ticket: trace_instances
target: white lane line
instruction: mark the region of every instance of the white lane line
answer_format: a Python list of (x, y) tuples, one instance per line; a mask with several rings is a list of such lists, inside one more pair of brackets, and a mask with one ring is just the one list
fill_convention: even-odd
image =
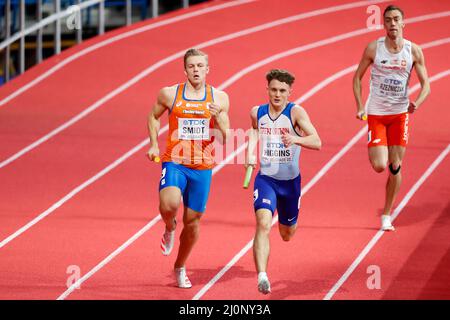
[(98, 271), (104, 267), (108, 263), (116, 256), (119, 254), (140, 237), (160, 220), (161, 220), (161, 216), (159, 215), (154, 218), (147, 224), (135, 234), (98, 264), (82, 277), (73, 284), (63, 293), (56, 300), (64, 300), (68, 296), (83, 283)]
[[(147, 231), (161, 219), (161, 215), (159, 215), (151, 220), (151, 222), (146, 225), (135, 234), (123, 244), (109, 255), (86, 274), (69, 287), (68, 289), (57, 298), (57, 300), (63, 300), (73, 292), (77, 288), (108, 263), (123, 251)], [(246, 142), (228, 156), (221, 165), (213, 169), (212, 174), (214, 175), (223, 168), (225, 164), (229, 163), (233, 160), (236, 155), (245, 150), (246, 144)]]
[[(294, 102), (297, 104), (301, 104), (312, 96), (317, 92), (321, 90), (336, 80), (356, 70), (358, 65), (356, 64), (344, 69), (327, 78), (315, 86), (297, 100)], [(426, 49), (450, 43), (450, 37), (447, 37), (419, 45), (422, 49)], [(415, 84), (410, 90), (416, 91), (420, 85), (420, 83)], [(435, 76), (436, 77), (442, 77), (446, 76), (447, 70)], [(434, 78), (434, 80), (438, 80), (440, 78)]]
[[(0, 163), (0, 169), (6, 166), (51, 138), (79, 121), (116, 96), (120, 94), (153, 72), (165, 65), (182, 57), (187, 49), (178, 52), (161, 60), (147, 68), (126, 82), (97, 101), (77, 115), (50, 132)], [(203, 43), (192, 46), (200, 49), (247, 35), (295, 21), (301, 20), (320, 15), (358, 7), (374, 2), (372, 1), (363, 1), (350, 4), (312, 11), (293, 16), (257, 26), (227, 35), (219, 37)], [(240, 75), (235, 74), (231, 82), (223, 84), (225, 87), (238, 80)], [(380, 0), (376, 2), (383, 2), (388, 0)], [(326, 43), (320, 44), (325, 45)]]
[(147, 25), (115, 36), (92, 45), (66, 58), (38, 77), (12, 93), (0, 101), (0, 107), (4, 105), (16, 97), (33, 87), (40, 82), (44, 80), (68, 64), (98, 49), (129, 37), (134, 36), (147, 31), (188, 19), (216, 11), (256, 1), (257, 0), (238, 0), (202, 9), (165, 20)]
[(358, 65), (356, 64), (351, 66), (350, 66), (336, 73), (322, 81), (316, 85), (301, 97), (294, 102), (297, 104), (301, 104), (312, 96), (316, 94), (316, 93), (335, 81), (348, 74), (356, 70)]
[[(110, 165), (94, 176), (73, 190), (67, 195), (60, 200), (27, 224), (1, 242), (0, 243), (0, 248), (1, 248), (44, 218), (54, 211), (78, 193), (113, 169), (137, 152), (146, 145), (148, 144), (148, 139), (145, 139), (135, 147), (129, 151)], [(168, 126), (166, 126), (161, 129), (160, 134), (161, 134), (168, 130)], [(227, 86), (223, 83), (221, 86), (223, 88)], [(306, 185), (304, 190), (308, 190)]]
[[(232, 77), (224, 84), (229, 85), (233, 83), (247, 74), (265, 65), (280, 59), (284, 58), (303, 52), (333, 43), (358, 36), (364, 34), (377, 31), (373, 29), (363, 28), (318, 41), (316, 42), (286, 50), (250, 65), (246, 68), (237, 73)], [(411, 24), (450, 16), (450, 11), (445, 11), (426, 15), (405, 19), (405, 23)]]
[[(327, 171), (331, 169), (338, 160), (360, 139), (364, 136), (367, 130), (367, 126), (363, 128), (329, 161), (327, 163), (305, 186), (302, 191), (302, 197), (325, 175)], [(199, 290), (192, 300), (199, 300), (224, 274), (246, 254), (252, 247), (253, 243), (253, 238), (239, 252), (239, 253), (232, 258), (206, 285)], [(272, 222), (272, 227), (278, 220), (278, 215), (276, 215)]]
[[(431, 83), (447, 76), (450, 74), (450, 69), (447, 70), (442, 72), (441, 72), (429, 78), (430, 83)], [(410, 90), (410, 94), (420, 89), (420, 83), (416, 83)]]
[[(71, 199), (80, 192), (115, 168), (127, 159), (133, 155), (141, 149), (149, 142), (147, 138), (127, 152), (95, 175), (90, 178), (75, 188), (62, 198), (55, 203), (50, 207), (18, 230), (0, 242), (0, 248), (4, 247), (7, 244), (29, 229), (37, 223), (46, 217), (64, 204)], [(160, 134), (168, 130), (164, 128), (160, 132)]]
[[(140, 143), (104, 169), (77, 187), (70, 192), (65, 196), (35, 218), (15, 232), (0, 242), (0, 248), (1, 248), (26, 231), (34, 225), (54, 211), (92, 183), (96, 181), (130, 157), (135, 153), (148, 144), (148, 140), (144, 139)], [(330, 79), (336, 80), (337, 79), (336, 75), (344, 76), (353, 67), (349, 67), (329, 77), (314, 87), (298, 100), (295, 102), (304, 102), (320, 90), (330, 83)], [(444, 38), (446, 39), (441, 39), (422, 45), (423, 48), (427, 48), (444, 44), (448, 42), (450, 38)], [(161, 129), (159, 134), (162, 134), (169, 129), (167, 125)], [(435, 76), (436, 77), (440, 77), (445, 76), (445, 72)], [(226, 84), (223, 84), (219, 87), (226, 88)]]
[[(330, 300), (358, 266), (383, 235), (386, 231), (379, 230), (357, 257), (350, 266), (347, 270), (327, 294), (322, 300)], [(392, 219), (394, 221), (412, 197), (420, 187), (438, 166), (445, 158), (450, 151), (450, 143), (444, 150), (427, 169), (425, 172), (409, 191), (395, 210), (393, 214)]]
[[(69, 200), (78, 193), (104, 175), (138, 151), (146, 145), (148, 144), (148, 139), (145, 139), (135, 147), (128, 152), (113, 163), (79, 186), (73, 190), (68, 194), (53, 205), (24, 226), (8, 237), (1, 242), (0, 243), (0, 249), (30, 228), (38, 222), (53, 212), (63, 204)], [(311, 14), (317, 15), (317, 11), (313, 11), (313, 13), (305, 13), (297, 16), (297, 18), (301, 17), (304, 18)], [(219, 86), (220, 89), (224, 89), (232, 83), (227, 81)], [(160, 131), (160, 135), (169, 129), (167, 124)], [(339, 9), (342, 9), (342, 6), (338, 6)], [(270, 25), (274, 25), (271, 22)], [(0, 163), (0, 169), (2, 166)], [(360, 2), (357, 4), (361, 4)], [(235, 77), (235, 81), (237, 80)]]
[[(359, 131), (331, 160), (314, 176), (302, 190), (302, 196), (304, 196), (325, 174), (360, 138), (364, 136), (367, 131), (367, 125)], [(230, 262), (215, 275), (193, 298), (193, 300), (199, 300), (225, 273), (243, 256), (250, 250), (253, 244), (253, 239), (248, 242), (240, 252), (230, 260)], [(430, 82), (438, 80), (449, 74), (450, 69), (445, 71), (441, 72), (430, 78)], [(278, 215), (273, 218), (272, 227), (278, 220)], [(419, 89), (419, 87), (409, 90), (409, 94), (413, 93)], [(343, 76), (346, 74), (340, 71), (339, 73)], [(322, 82), (326, 83), (328, 78)], [(347, 68), (343, 70), (349, 70)], [(334, 74), (330, 78), (335, 76)], [(305, 100), (300, 98), (299, 100)]]
[[(342, 285), (350, 276), (356, 268), (362, 261), (364, 258), (378, 241), (384, 233), (385, 231), (379, 230), (342, 276), (330, 290), (324, 298), (324, 300), (330, 300), (337, 291)], [(447, 147), (441, 154), (433, 163), (416, 183), (407, 194), (399, 205), (395, 210), (392, 216), (392, 220), (394, 221), (404, 207), (420, 186), (432, 172), (448, 153), (450, 145), (447, 146)], [(430, 78), (430, 82), (436, 81), (450, 75), (450, 69), (439, 73)], [(416, 84), (410, 91), (410, 94), (420, 89), (420, 84)]]
[[(158, 216), (136, 233), (133, 237), (128, 240), (84, 276), (81, 278), (59, 297), (58, 300), (63, 300), (78, 287), (125, 249), (153, 226), (156, 222), (160, 220), (160, 216)], [(321, 178), (317, 176), (323, 176), (339, 159), (339, 158), (343, 156), (347, 150), (363, 136), (367, 130), (367, 128), (362, 128), (355, 137), (351, 139), (349, 143), (325, 165), (313, 179), (304, 188), (302, 194), (304, 194)], [(224, 166), (226, 164), (233, 160), (235, 156), (236, 156), (245, 150), (247, 143), (243, 143), (238, 149), (228, 156), (224, 162), (214, 168), (213, 173), (214, 174), (221, 170)], [(232, 259), (230, 267), (242, 257), (250, 248), (253, 242), (253, 239), (243, 248), (237, 256)], [(229, 268), (224, 267), (215, 278), (219, 279)], [(274, 220), (273, 224), (276, 222), (277, 216)]]
[[(70, 287), (64, 293), (58, 297), (58, 300), (63, 300), (69, 295), (78, 287), (87, 280), (124, 250), (147, 231), (162, 218), (158, 216), (145, 226), (129, 239), (122, 245), (86, 274)], [(365, 133), (367, 130), (367, 126), (365, 126), (320, 170), (302, 190), (302, 195), (306, 194), (311, 187), (351, 148)], [(206, 286), (201, 289), (193, 299), (193, 300), (197, 300), (216, 282), (252, 247), (253, 240), (251, 240)], [(217, 166), (213, 170), (213, 175), (219, 171), (236, 156), (240, 153), (245, 150), (246, 142), (234, 152), (227, 157), (224, 162)], [(325, 86), (319, 84), (305, 94), (306, 98), (301, 97), (298, 101), (305, 101), (316, 93)], [(343, 76), (346, 74), (341, 71), (326, 79), (320, 83), (330, 84), (329, 78), (337, 80), (336, 74)], [(273, 221), (272, 226), (278, 221), (278, 216), (276, 216)], [(437, 41), (433, 41), (436, 45), (440, 45)], [(412, 89), (411, 93), (415, 91)]]

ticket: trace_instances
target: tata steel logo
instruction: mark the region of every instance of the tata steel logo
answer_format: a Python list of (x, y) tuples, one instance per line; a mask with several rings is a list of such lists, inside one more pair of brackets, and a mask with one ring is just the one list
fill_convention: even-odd
[(203, 126), (207, 124), (207, 120), (203, 119), (204, 120), (198, 119), (187, 119), (183, 121), (183, 125), (188, 126), (197, 126), (201, 125)]

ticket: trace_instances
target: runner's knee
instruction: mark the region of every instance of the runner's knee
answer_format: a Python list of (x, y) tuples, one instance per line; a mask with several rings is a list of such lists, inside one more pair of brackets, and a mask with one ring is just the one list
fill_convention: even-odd
[(291, 234), (283, 234), (285, 233), (281, 234), (282, 239), (287, 242), (291, 240), (292, 236)]
[(167, 200), (161, 201), (160, 206), (160, 210), (161, 214), (171, 214), (176, 213), (179, 207), (180, 203), (181, 202), (175, 199), (169, 199)]
[(271, 228), (271, 223), (272, 222), (268, 221), (259, 220), (257, 223), (257, 228), (259, 232), (268, 233), (270, 232)]
[(401, 168), (401, 163), (396, 163), (394, 162), (389, 165), (389, 167), (390, 173), (395, 176), (396, 175), (400, 172)]
[(371, 163), (374, 170), (379, 173), (383, 172), (386, 168), (386, 164), (381, 162), (376, 161), (372, 161)]
[(291, 227), (289, 228), (281, 228), (279, 229), (280, 233), (281, 236), (284, 241), (290, 241), (293, 237), (295, 233), (296, 229), (296, 227)]
[(184, 226), (184, 231), (186, 234), (186, 236), (192, 239), (196, 239), (197, 238), (199, 234), (200, 228), (199, 220), (197, 219), (188, 221), (185, 221)]
[(296, 230), (291, 231), (291, 230), (287, 231), (281, 231), (280, 233), (283, 240), (287, 242), (291, 240), (293, 238), (295, 231)]

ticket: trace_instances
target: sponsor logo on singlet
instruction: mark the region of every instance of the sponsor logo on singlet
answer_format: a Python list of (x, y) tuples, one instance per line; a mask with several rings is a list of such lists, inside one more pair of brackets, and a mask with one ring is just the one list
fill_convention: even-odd
[(407, 61), (403, 59), (402, 60), (395, 59), (391, 60), (390, 60), (388, 65), (385, 64), (389, 61), (387, 60), (384, 60), (380, 61), (381, 65), (381, 66), (383, 69), (396, 70), (405, 70), (407, 67)]
[(264, 135), (279, 135), (288, 134), (290, 133), (290, 129), (288, 128), (266, 128), (260, 127), (259, 129), (261, 134)]
[(267, 142), (263, 152), (263, 156), (268, 158), (275, 157), (291, 157), (291, 149), (285, 147), (283, 143), (281, 142)]
[(178, 118), (178, 140), (210, 140), (209, 133), (209, 119), (202, 119), (182, 118)]
[(280, 132), (286, 133), (290, 133), (289, 128), (265, 128), (270, 130), (266, 132), (276, 132), (279, 134), (261, 134), (262, 139), (261, 143), (262, 147), (262, 151), (261, 158), (262, 164), (275, 164), (288, 163), (293, 161), (293, 151), (292, 146), (286, 147), (282, 141)]
[(203, 115), (205, 114), (205, 111), (203, 110), (182, 110), (182, 113), (185, 114)]
[(204, 105), (201, 103), (186, 103), (186, 107), (201, 107)]
[(379, 87), (381, 95), (382, 94), (392, 96), (402, 96), (406, 87), (406, 85), (404, 81), (395, 79), (385, 78), (383, 82), (382, 83), (381, 82)]

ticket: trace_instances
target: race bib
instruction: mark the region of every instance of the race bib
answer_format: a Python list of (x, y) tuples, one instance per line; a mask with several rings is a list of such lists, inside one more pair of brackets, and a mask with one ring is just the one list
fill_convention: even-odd
[(268, 164), (283, 164), (288, 163), (293, 161), (293, 152), (292, 147), (286, 148), (281, 140), (282, 139), (270, 139), (270, 137), (262, 137), (261, 141), (262, 147), (261, 159), (261, 163), (265, 165)]
[(407, 85), (406, 81), (399, 80), (395, 79), (386, 78), (382, 78), (378, 88), (378, 95), (381, 95), (393, 97), (400, 97), (405, 96), (406, 88)]
[(181, 118), (178, 118), (178, 140), (210, 140), (209, 131), (210, 120), (208, 119)]

